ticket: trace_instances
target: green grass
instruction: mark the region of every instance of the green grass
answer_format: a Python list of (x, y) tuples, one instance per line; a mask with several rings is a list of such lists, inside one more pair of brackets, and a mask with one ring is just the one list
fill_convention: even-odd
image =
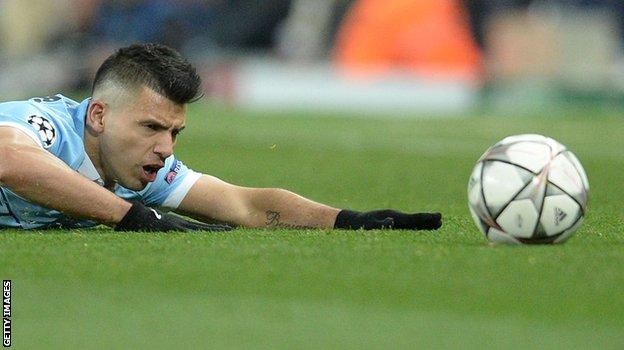
[[(621, 209), (624, 121), (608, 112), (523, 118), (483, 116), (470, 118), (375, 120), (312, 115), (296, 116), (245, 113), (201, 105), (194, 107), (176, 153), (190, 166), (239, 185), (284, 187), (330, 205), (361, 210), (388, 207), (411, 211), (442, 211), (446, 224), (437, 232), (380, 231), (362, 232), (285, 230), (243, 230), (214, 234), (116, 234), (109, 230), (34, 232), (5, 231), (0, 236), (0, 277), (13, 279), (13, 345), (16, 349), (51, 348), (322, 348), (611, 348), (624, 348), (624, 214)], [(562, 246), (491, 246), (475, 227), (467, 211), (466, 184), (475, 161), (487, 147), (507, 135), (529, 132), (548, 134), (575, 151), (587, 170), (591, 186), (588, 217), (578, 233)]]

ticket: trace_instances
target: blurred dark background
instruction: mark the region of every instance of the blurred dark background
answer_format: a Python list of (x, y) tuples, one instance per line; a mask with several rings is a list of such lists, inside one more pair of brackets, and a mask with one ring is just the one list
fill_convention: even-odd
[(184, 0), (175, 2), (159, 0), (74, 0), (34, 1), (3, 0), (0, 5), (0, 95), (2, 99), (65, 91), (88, 91), (93, 74), (102, 60), (118, 47), (136, 42), (159, 42), (176, 48), (193, 61), (203, 74), (208, 98), (232, 104), (257, 108), (311, 108), (419, 111), (463, 111), (485, 102), (493, 106), (543, 106), (554, 102), (601, 103), (621, 103), (624, 87), (624, 2), (613, 0), (265, 0)]

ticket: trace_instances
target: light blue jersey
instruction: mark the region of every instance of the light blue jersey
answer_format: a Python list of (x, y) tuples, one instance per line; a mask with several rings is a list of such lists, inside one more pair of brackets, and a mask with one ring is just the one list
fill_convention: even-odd
[[(59, 158), (71, 168), (87, 178), (101, 185), (104, 183), (84, 150), (84, 138), (85, 120), (89, 99), (79, 103), (61, 95), (42, 98), (33, 98), (27, 101), (21, 101), (0, 103), (0, 126), (13, 127), (22, 131), (36, 142), (44, 149)], [(172, 155), (166, 159), (165, 165), (157, 174), (156, 181), (149, 183), (143, 190), (136, 192), (117, 185), (114, 193), (123, 199), (140, 201), (147, 206), (175, 209), (201, 175), (189, 169)], [(0, 229), (7, 228), (41, 229), (48, 228), (77, 228), (95, 226), (97, 222), (73, 219), (57, 211), (31, 203), (5, 187), (0, 187)]]

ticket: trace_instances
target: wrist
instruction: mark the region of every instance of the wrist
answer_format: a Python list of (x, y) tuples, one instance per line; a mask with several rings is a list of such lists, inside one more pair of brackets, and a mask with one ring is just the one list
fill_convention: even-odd
[(120, 200), (120, 201), (119, 205), (117, 205), (114, 212), (113, 213), (109, 224), (110, 226), (114, 226), (118, 224), (124, 219), (131, 209), (133, 205), (133, 204), (124, 200)]
[(355, 229), (359, 228), (359, 224), (358, 220), (361, 215), (361, 212), (345, 209), (341, 209), (336, 217), (334, 225), (334, 229)]

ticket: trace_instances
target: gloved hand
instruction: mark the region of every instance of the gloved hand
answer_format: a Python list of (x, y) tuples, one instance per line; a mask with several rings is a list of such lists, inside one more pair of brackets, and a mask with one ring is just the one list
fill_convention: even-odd
[(161, 212), (152, 208), (149, 208), (138, 202), (134, 202), (131, 208), (116, 226), (114, 231), (133, 231), (156, 232), (181, 231), (187, 232), (194, 231), (226, 231), (231, 230), (231, 226), (210, 224), (190, 221), (174, 215)]
[(442, 226), (442, 215), (439, 213), (419, 213), (409, 214), (389, 209), (366, 212), (358, 212), (345, 209), (339, 212), (333, 228), (342, 229), (350, 229), (354, 230), (361, 229), (367, 230), (376, 229), (401, 229), (424, 230), (436, 230)]

